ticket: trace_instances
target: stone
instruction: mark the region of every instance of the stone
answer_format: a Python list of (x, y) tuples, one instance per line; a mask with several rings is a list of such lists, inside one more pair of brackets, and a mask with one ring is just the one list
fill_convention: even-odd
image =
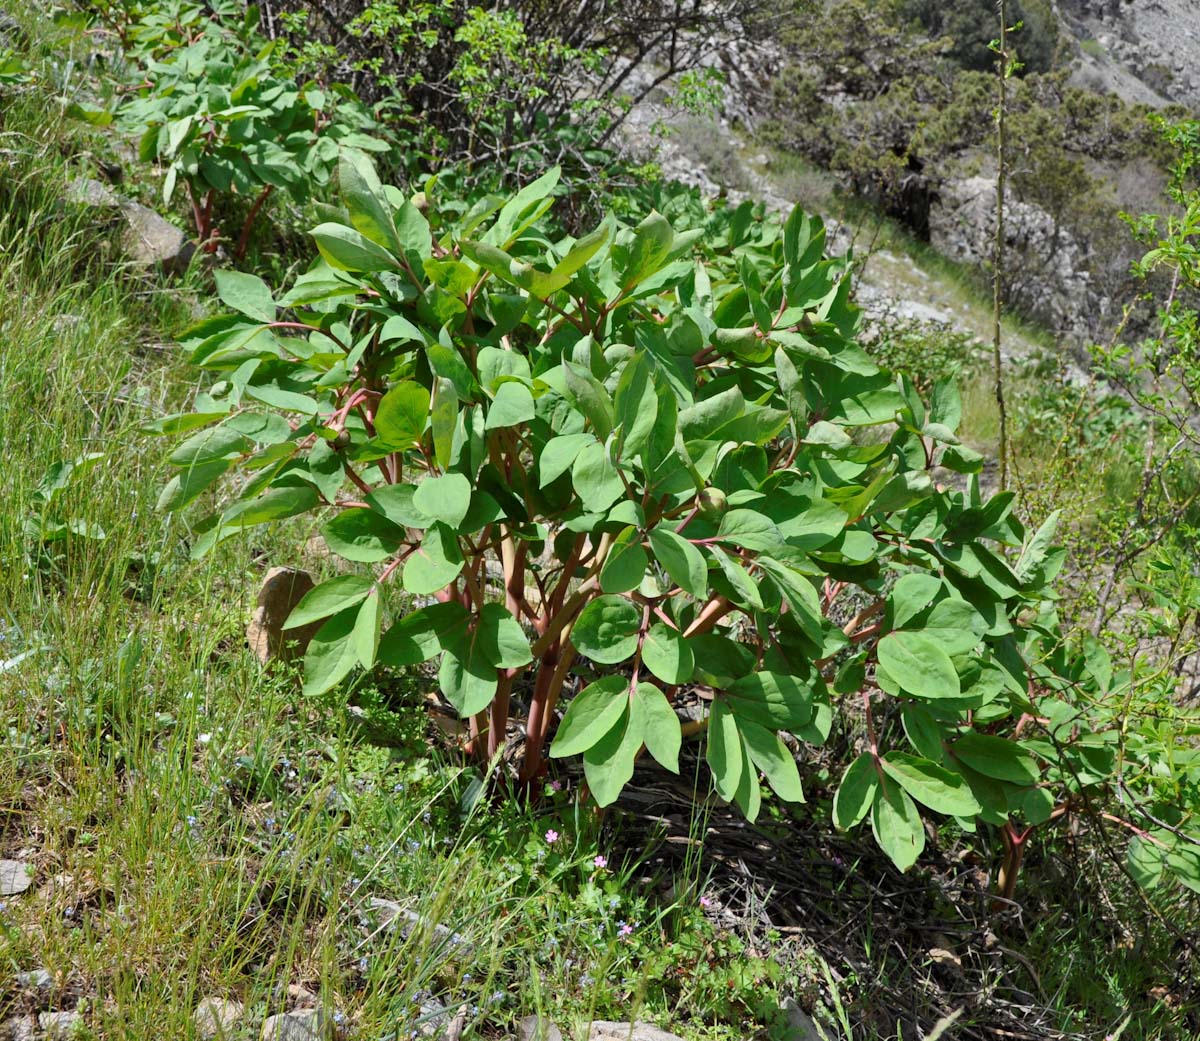
[(156, 266), (173, 273), (178, 273), (187, 268), (196, 248), (183, 230), (172, 224), (152, 209), (123, 197), (101, 182), (91, 178), (79, 178), (67, 188), (68, 201), (95, 209), (117, 211), (123, 220), (122, 245), (130, 260), (139, 265), (147, 267)]
[(426, 918), (410, 910), (404, 908), (397, 902), (381, 898), (372, 898), (369, 907), (377, 914), (381, 926), (386, 929), (398, 928), (402, 936), (407, 939), (412, 932), (418, 929), (429, 930), (437, 940), (460, 949), (463, 953), (470, 954), (474, 948), (469, 940), (443, 925), (430, 923)]
[(50, 990), (53, 985), (53, 978), (50, 972), (43, 967), (28, 971), (18, 972), (15, 976), (15, 981), (18, 987), (25, 990)]
[(431, 1038), (440, 1038), (446, 1035), (451, 1019), (450, 1011), (445, 1007), (430, 999), (420, 1001), (420, 1013), (415, 1026), (421, 1035)]
[(38, 1025), (35, 1017), (31, 1015), (12, 1018), (0, 1024), (0, 1038), (4, 1041), (32, 1041), (36, 1037)]
[(276, 660), (286, 661), (303, 656), (313, 636), (323, 623), (321, 619), (300, 628), (284, 631), (283, 624), (298, 603), (315, 585), (309, 572), (289, 567), (274, 567), (267, 572), (257, 599), (257, 605), (246, 631), (247, 640), (252, 651), (262, 664), (266, 665)]
[(823, 1036), (813, 1020), (792, 997), (785, 997), (780, 1004), (780, 1008), (784, 1012), (789, 1030), (787, 1041), (823, 1041)]
[(33, 879), (33, 872), (31, 866), (22, 861), (10, 860), (0, 860), (0, 896), (11, 896), (23, 893), (31, 886)]
[(315, 1008), (318, 1003), (317, 995), (302, 985), (296, 984), (289, 984), (285, 992), (289, 1005), (293, 1010)]
[(244, 1006), (239, 1002), (218, 997), (206, 997), (199, 1002), (193, 1016), (197, 1034), (204, 1041), (221, 1041), (231, 1035), (244, 1014)]
[(537, 1015), (523, 1017), (518, 1024), (518, 1035), (519, 1041), (563, 1041), (563, 1036), (560, 1029), (552, 1020), (544, 1019)]
[(70, 1038), (82, 1029), (83, 1023), (83, 1016), (78, 1011), (60, 1011), (58, 1012), (43, 1012), (38, 1015), (38, 1024), (41, 1031), (48, 1041)]
[(588, 1041), (681, 1041), (680, 1037), (651, 1024), (639, 1021), (635, 1022), (594, 1021), (589, 1027)]
[(263, 1024), (261, 1034), (262, 1041), (321, 1041), (330, 1037), (332, 1024), (322, 1008), (296, 1010), (268, 1017)]

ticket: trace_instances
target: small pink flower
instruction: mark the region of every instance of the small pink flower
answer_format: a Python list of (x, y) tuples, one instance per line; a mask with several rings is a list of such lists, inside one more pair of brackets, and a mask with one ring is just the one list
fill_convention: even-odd
[(598, 855), (593, 858), (594, 867), (598, 869), (603, 869), (607, 867), (608, 863), (606, 857), (602, 855)]
[(562, 782), (556, 779), (551, 782), (549, 786), (553, 792), (561, 792), (563, 788)]
[(622, 923), (618, 931), (619, 936), (624, 937), (631, 935), (634, 930), (633, 925), (626, 923)]
[(559, 833), (553, 829), (549, 829), (545, 835), (545, 840), (547, 844), (552, 845), (558, 841), (559, 837)]
[(712, 900), (706, 896), (701, 896), (699, 900), (699, 905), (702, 909), (709, 910), (713, 905)]

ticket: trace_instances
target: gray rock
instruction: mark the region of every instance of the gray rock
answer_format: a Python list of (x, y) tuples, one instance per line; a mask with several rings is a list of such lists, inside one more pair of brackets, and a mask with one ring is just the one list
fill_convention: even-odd
[(18, 972), (15, 976), (15, 981), (18, 987), (25, 990), (50, 990), (53, 985), (53, 978), (50, 972), (44, 968), (38, 968), (30, 971)]
[(31, 1015), (27, 1015), (10, 1019), (0, 1024), (0, 1039), (7, 1041), (33, 1041), (37, 1034), (37, 1019)]
[(78, 1011), (61, 1011), (59, 1012), (43, 1012), (38, 1015), (38, 1024), (47, 1041), (69, 1038), (78, 1032), (83, 1026), (83, 1017)]
[(200, 1001), (194, 1013), (194, 1019), (197, 1035), (205, 1041), (221, 1041), (232, 1033), (244, 1014), (244, 1007), (240, 1002), (216, 997), (206, 997)]
[(263, 1023), (261, 1035), (262, 1041), (322, 1041), (332, 1036), (332, 1023), (322, 1008), (297, 1010), (268, 1017)]
[(116, 211), (123, 221), (122, 245), (130, 260), (142, 266), (158, 266), (167, 271), (178, 272), (185, 269), (195, 251), (194, 245), (183, 231), (149, 208), (123, 197), (101, 182), (90, 178), (79, 178), (67, 188), (68, 201), (95, 209)]
[(159, 266), (168, 272), (179, 273), (186, 269), (195, 251), (195, 246), (184, 232), (149, 208), (133, 202), (122, 200), (121, 210), (127, 225), (123, 238), (124, 247), (131, 260), (143, 266)]
[(417, 1030), (425, 1037), (434, 1038), (440, 1038), (446, 1036), (451, 1020), (450, 1010), (430, 998), (420, 1002), (420, 1014), (415, 1025)]
[(822, 1035), (813, 1020), (799, 1005), (792, 997), (787, 997), (782, 1000), (780, 1006), (786, 1017), (789, 1029), (788, 1041), (823, 1041)]
[(542, 1018), (537, 1015), (531, 1015), (523, 1018), (518, 1024), (518, 1033), (519, 1041), (563, 1041), (563, 1036), (558, 1026), (551, 1020)]
[(588, 1035), (589, 1041), (682, 1041), (678, 1036), (646, 1022), (626, 1022), (596, 1021), (591, 1024)]
[(415, 912), (404, 908), (397, 902), (381, 898), (371, 898), (370, 907), (378, 916), (381, 926), (387, 929), (398, 929), (405, 939), (417, 929), (431, 931), (436, 940), (460, 949), (463, 953), (468, 954), (474, 950), (473, 944), (463, 936), (440, 924), (431, 923), (424, 917)]
[(312, 637), (324, 621), (319, 620), (301, 628), (284, 631), (283, 624), (298, 603), (315, 585), (309, 572), (289, 567), (274, 567), (267, 572), (257, 600), (257, 605), (246, 631), (247, 640), (252, 651), (262, 664), (266, 665), (275, 660), (287, 661), (294, 657), (302, 657)]
[[(1056, 226), (1050, 214), (1035, 205), (1007, 197), (1005, 207), (1005, 270), (1008, 300), (1077, 342), (1088, 342), (1106, 320), (1107, 303), (1093, 287), (1084, 248), (1064, 226)], [(987, 268), (993, 259), (996, 186), (994, 178), (975, 176), (945, 185), (930, 212), (930, 243), (935, 249), (954, 260)]]
[(29, 888), (33, 880), (33, 868), (23, 861), (9, 860), (0, 860), (0, 896), (9, 896), (21, 894)]

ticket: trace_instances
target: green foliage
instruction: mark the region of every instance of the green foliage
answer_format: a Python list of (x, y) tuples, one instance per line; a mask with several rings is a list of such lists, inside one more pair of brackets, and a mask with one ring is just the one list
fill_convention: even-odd
[[(781, 731), (817, 745), (829, 735), (837, 696), (866, 709), (867, 722), (903, 710), (907, 740), (890, 749), (871, 741), (872, 786), (855, 773), (841, 822), (870, 818), (877, 841), (901, 869), (913, 865), (926, 839), (918, 804), (973, 831), (978, 820), (1014, 833), (1045, 820), (1043, 795), (1060, 817), (1112, 781), (1111, 733), (1082, 724), (1075, 706), (1085, 691), (1105, 692), (1110, 681), (1061, 649), (1048, 588), (1063, 559), (1052, 546), (1054, 522), (1028, 533), (1014, 516), (1011, 493), (984, 500), (970, 475), (966, 492), (937, 490), (927, 472), (935, 465), (976, 471), (980, 461), (956, 444), (961, 405), (951, 382), (938, 382), (927, 407), (908, 380), (894, 381), (856, 345), (844, 263), (824, 259), (822, 225), (796, 210), (784, 225), (755, 221), (750, 205), (720, 215), (712, 227), (680, 231), (655, 212), (632, 228), (610, 218), (582, 238), (559, 237), (543, 220), (559, 173), (460, 214), (427, 190), (425, 211), (380, 184), (364, 155), (344, 152), (339, 180), (347, 219), (313, 229), (322, 259), (282, 294), (249, 276), (226, 277), (217, 288), (234, 313), (203, 322), (183, 339), (193, 361), (221, 377), (187, 415), (162, 425), (193, 432), (171, 456), (179, 471), (170, 489), (207, 487), (232, 466), (247, 473), (236, 500), (202, 524), (197, 556), (249, 526), (315, 510), (332, 553), (370, 567), (371, 578), (336, 577), (309, 594), (291, 625), (331, 612), (305, 658), (305, 692), (315, 696), (377, 663), (401, 668), (437, 658), (440, 690), (473, 727), (475, 752), (486, 759), (500, 747), (515, 679), (528, 672), (533, 690), (521, 776), (535, 780), (569, 674), (585, 681), (565, 710), (549, 755), (582, 755), (591, 792), (602, 805), (616, 800), (643, 748), (666, 769), (677, 770), (683, 730), (670, 702), (688, 685), (713, 691), (706, 755), (717, 792), (754, 819), (761, 809), (760, 773), (783, 802), (804, 800), (798, 770)], [(847, 620), (842, 598), (856, 588), (869, 605)]]
[[(988, 71), (995, 64), (988, 44), (999, 35), (998, 11), (994, 0), (962, 0), (950, 5), (931, 0), (901, 0), (900, 12), (904, 17), (917, 20), (925, 32), (936, 38), (948, 38), (951, 44), (945, 53), (948, 58), (965, 69)], [(1059, 29), (1057, 17), (1051, 5), (1044, 0), (1012, 0), (1008, 5), (1009, 23), (1016, 30), (1010, 39), (1018, 54), (1021, 65), (1027, 72), (1047, 72), (1053, 68), (1059, 47)]]
[(116, 115), (120, 128), (140, 138), (139, 154), (143, 161), (164, 165), (163, 202), (168, 204), (182, 181), (200, 243), (213, 252), (222, 233), (213, 210), (219, 199), (230, 195), (253, 202), (237, 240), (235, 257), (244, 255), (251, 226), (266, 198), (277, 189), (301, 203), (327, 183), (341, 145), (383, 152), (390, 147), (379, 121), (344, 85), (323, 88), (313, 81), (299, 85), (277, 71), (271, 59), (276, 47), (258, 34), (252, 9), (235, 22), (230, 8), (218, 13), (225, 17), (200, 18), (199, 8), (186, 8), (198, 23), (194, 32), (182, 34), (178, 24), (147, 16), (137, 22), (133, 40), (144, 63), (144, 79), (135, 94), (122, 103)]

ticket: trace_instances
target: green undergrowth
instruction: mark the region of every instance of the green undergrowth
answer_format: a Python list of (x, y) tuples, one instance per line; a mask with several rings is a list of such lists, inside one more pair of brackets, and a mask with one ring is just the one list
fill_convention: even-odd
[[(667, 882), (642, 868), (638, 857), (608, 850), (601, 820), (577, 798), (577, 786), (553, 784), (535, 804), (494, 803), (431, 735), (421, 675), (379, 684), (327, 699), (300, 699), (292, 673), (263, 674), (244, 646), (243, 629), (266, 565), (300, 563), (320, 574), (328, 563), (295, 556), (307, 533), (297, 526), (225, 544), (201, 566), (186, 562), (191, 533), (154, 510), (163, 475), (161, 440), (140, 430), (190, 397), (189, 375), (168, 343), (191, 319), (201, 270), (172, 287), (116, 264), (106, 231), (62, 201), (67, 183), (85, 169), (89, 141), (33, 104), (6, 108), (0, 198), (0, 485), (0, 708), (6, 753), (0, 757), (0, 855), (30, 863), (34, 885), (0, 907), (0, 1020), (32, 1007), (13, 975), (44, 965), (55, 982), (34, 1008), (80, 1009), (90, 1038), (190, 1037), (192, 1010), (205, 995), (236, 998), (250, 1010), (238, 1037), (256, 1037), (261, 1017), (288, 1007), (287, 986), (300, 983), (318, 994), (348, 1037), (407, 1037), (442, 1006), (484, 1034), (510, 1030), (516, 1017), (544, 1009), (567, 1029), (594, 1018), (659, 1020), (697, 1037), (735, 1037), (775, 1022), (780, 960), (746, 952), (746, 939), (705, 915), (700, 867)], [(386, 929), (373, 899), (393, 900), (420, 921), (412, 930)]]
[[(787, 854), (752, 865), (762, 883), (731, 910), (710, 872), (733, 861), (702, 812), (669, 847), (672, 855), (619, 834), (618, 815), (598, 817), (570, 774), (548, 783), (531, 804), (491, 798), (441, 741), (424, 705), (432, 680), (422, 674), (368, 678), (353, 690), (305, 700), (292, 673), (263, 674), (244, 646), (244, 626), (266, 567), (301, 564), (324, 578), (332, 563), (304, 549), (309, 532), (296, 521), (224, 543), (199, 565), (188, 561), (192, 532), (154, 510), (165, 472), (163, 439), (140, 432), (155, 417), (185, 408), (196, 388), (171, 339), (203, 310), (209, 275), (198, 269), (171, 285), (124, 267), (105, 228), (61, 200), (71, 178), (93, 172), (98, 140), (57, 118), (44, 96), (30, 94), (0, 111), (0, 734), (0, 855), (32, 865), (33, 886), (0, 906), (0, 1021), (35, 1007), (13, 976), (44, 965), (55, 981), (36, 1007), (83, 1011), (85, 1038), (193, 1037), (192, 1010), (203, 996), (235, 997), (249, 1009), (234, 1038), (257, 1038), (261, 1018), (290, 1006), (289, 985), (315, 991), (345, 1038), (405, 1038), (430, 1026), (441, 1008), (462, 1016), (466, 1036), (507, 1036), (525, 1014), (546, 1013), (577, 1039), (590, 1019), (650, 1019), (692, 1039), (786, 1038), (777, 1003), (787, 993), (816, 1008), (830, 1038), (917, 1037), (876, 1026), (892, 1012), (882, 988), (913, 991), (944, 969), (920, 953), (907, 964), (873, 938), (874, 903), (908, 882), (853, 858), (823, 898), (848, 939), (844, 956), (755, 917), (772, 893), (772, 867), (806, 877), (829, 866), (778, 823), (764, 828)], [(1096, 907), (1096, 892), (1125, 893), (1115, 872), (1092, 856), (1073, 874), (1043, 867), (1073, 845), (1069, 835), (1031, 855), (1031, 921), (964, 932), (963, 945), (983, 954), (1017, 947), (1036, 969), (1022, 980), (1049, 1026), (1090, 1036), (1185, 1038), (1188, 995), (1173, 974), (1171, 937), (1153, 923), (1122, 933), (1113, 918), (1138, 921), (1142, 906)], [(973, 443), (993, 443), (988, 380), (968, 365), (965, 404)], [(393, 900), (416, 927), (387, 928)], [(1114, 472), (1097, 453), (1079, 452), (1095, 474)], [(986, 985), (1011, 987), (1011, 962)], [(1128, 494), (1127, 478), (1117, 471), (1111, 495)], [(814, 804), (831, 797), (815, 784)]]

